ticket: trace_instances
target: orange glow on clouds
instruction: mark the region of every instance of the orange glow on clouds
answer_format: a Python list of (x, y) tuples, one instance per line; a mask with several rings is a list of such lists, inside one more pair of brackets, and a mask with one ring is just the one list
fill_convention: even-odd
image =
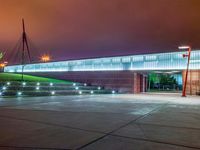
[[(13, 48), (19, 39), (22, 31), (21, 20), (23, 18), (25, 19), (26, 31), (28, 36), (36, 47), (43, 50), (42, 54), (50, 52), (55, 60), (60, 60), (107, 56), (116, 55), (137, 54), (155, 52), (162, 52), (170, 50), (176, 50), (178, 45), (185, 44), (193, 45), (193, 48), (200, 48), (200, 0), (115, 0), (0, 0), (0, 50), (3, 49), (6, 53), (6, 59), (9, 60), (13, 53)], [(36, 57), (34, 54), (35, 58), (41, 57), (38, 53)], [(31, 53), (38, 52), (34, 49)]]

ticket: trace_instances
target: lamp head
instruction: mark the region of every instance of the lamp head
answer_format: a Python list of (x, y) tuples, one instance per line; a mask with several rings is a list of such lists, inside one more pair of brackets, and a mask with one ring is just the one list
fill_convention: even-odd
[(179, 46), (178, 48), (181, 50), (186, 49), (190, 49), (191, 47), (186, 45), (184, 46)]

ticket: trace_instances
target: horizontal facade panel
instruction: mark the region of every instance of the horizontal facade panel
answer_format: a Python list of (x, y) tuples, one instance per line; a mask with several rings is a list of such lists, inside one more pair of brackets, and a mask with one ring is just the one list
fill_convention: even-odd
[[(164, 70), (185, 70), (186, 68), (187, 62), (187, 58), (183, 58), (183, 54), (184, 54), (188, 53), (184, 51), (180, 52), (162, 53), (153, 54), (139, 55), (136, 55), (122, 56), (102, 58), (91, 59), (87, 59), (68, 61), (52, 62), (44, 63), (30, 64), (24, 65), (24, 72), (45, 72), (66, 71), (120, 71), (125, 70), (123, 71), (130, 70)], [(200, 50), (194, 50), (196, 51), (192, 51), (191, 56), (190, 69), (192, 69), (196, 70), (200, 69)], [(4, 70), (6, 72), (22, 72), (22, 66), (20, 65), (16, 65), (14, 66), (6, 66)]]

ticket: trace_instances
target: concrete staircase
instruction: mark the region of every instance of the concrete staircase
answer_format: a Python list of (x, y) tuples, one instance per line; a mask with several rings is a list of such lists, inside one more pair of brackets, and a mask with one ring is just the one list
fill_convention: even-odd
[(58, 83), (38, 82), (0, 82), (0, 95), (1, 97), (14, 96), (18, 96), (16, 97), (23, 96), (47, 96), (66, 95), (72, 95), (91, 94), (114, 94), (117, 92), (113, 90), (109, 90), (102, 88), (104, 87), (90, 86), (86, 85), (88, 84), (76, 83)]

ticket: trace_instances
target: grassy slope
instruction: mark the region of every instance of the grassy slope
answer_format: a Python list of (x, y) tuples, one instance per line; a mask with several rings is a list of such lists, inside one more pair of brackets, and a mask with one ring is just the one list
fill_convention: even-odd
[[(52, 82), (57, 83), (61, 82), (68, 83), (72, 83), (69, 81), (60, 80), (49, 78), (41, 77), (28, 75), (24, 75), (24, 81), (33, 82)], [(0, 73), (0, 81), (20, 81), (21, 79), (21, 74), (7, 73)]]

